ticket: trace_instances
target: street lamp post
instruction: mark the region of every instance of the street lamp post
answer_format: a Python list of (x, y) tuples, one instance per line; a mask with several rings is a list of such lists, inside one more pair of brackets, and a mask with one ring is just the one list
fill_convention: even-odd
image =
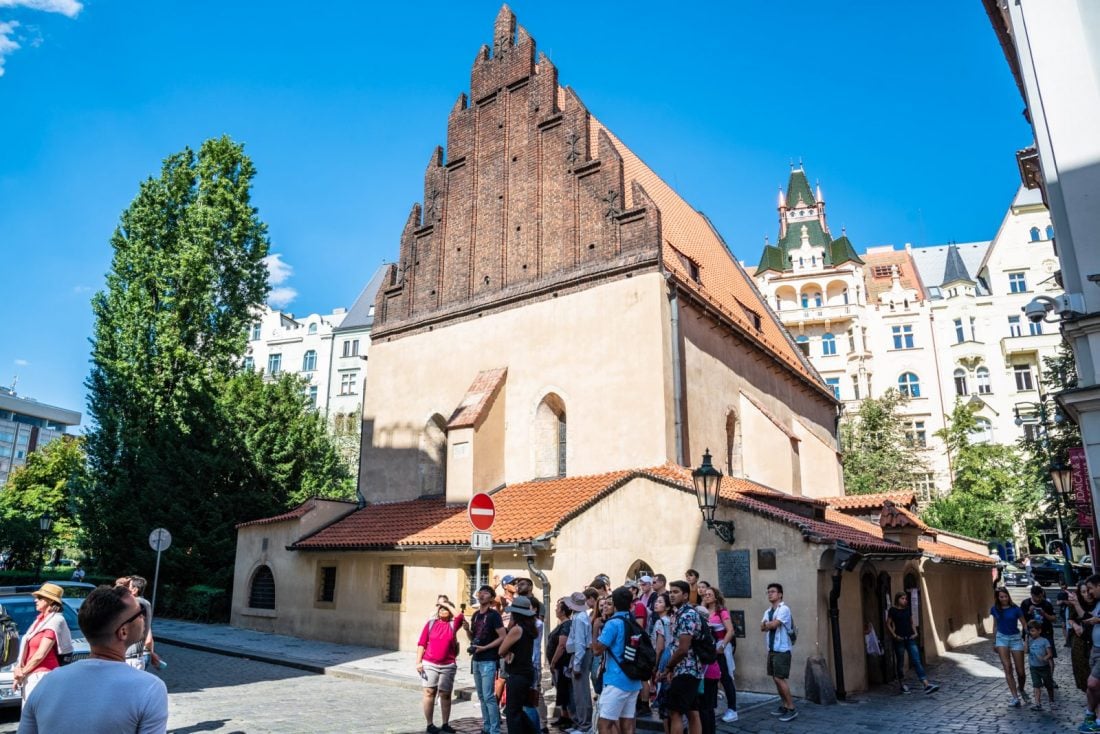
[(1072, 471), (1056, 460), (1050, 447), (1048, 414), (1044, 397), (1037, 402), (1019, 402), (1014, 405), (1015, 421), (1016, 426), (1023, 426), (1026, 422), (1021, 412), (1021, 408), (1032, 411), (1038, 415), (1041, 445), (1049, 463), (1048, 471), (1054, 493), (1056, 530), (1058, 539), (1064, 550), (1066, 561), (1065, 577), (1068, 584), (1072, 584), (1068, 565), (1072, 555), (1063, 525), (1063, 498), (1067, 489), (1072, 487)]
[(46, 540), (52, 525), (53, 520), (49, 512), (44, 512), (39, 519), (39, 527), (41, 539), (41, 552), (39, 555), (39, 562), (36, 574), (36, 582), (41, 580), (42, 570), (45, 562), (46, 544)]
[(734, 528), (734, 523), (730, 521), (714, 520), (714, 516), (718, 502), (722, 473), (713, 466), (709, 447), (704, 454), (702, 464), (692, 472), (692, 479), (698, 504), (707, 528), (716, 534), (720, 539), (729, 544), (733, 544), (735, 539)]

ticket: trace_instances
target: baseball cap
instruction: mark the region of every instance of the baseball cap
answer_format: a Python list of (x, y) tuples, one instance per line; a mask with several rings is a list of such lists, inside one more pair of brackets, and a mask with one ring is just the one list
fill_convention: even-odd
[(652, 577), (648, 575), (643, 575), (639, 580), (640, 583), (645, 584), (651, 584), (653, 581)]

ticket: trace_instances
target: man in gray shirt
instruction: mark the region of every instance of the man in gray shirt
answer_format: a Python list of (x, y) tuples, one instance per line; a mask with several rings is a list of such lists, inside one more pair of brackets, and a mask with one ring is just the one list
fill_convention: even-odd
[(590, 648), (592, 640), (592, 626), (588, 614), (590, 606), (588, 595), (581, 592), (575, 592), (564, 600), (567, 607), (573, 612), (570, 632), (566, 642), (566, 651), (572, 654), (571, 664), (566, 672), (572, 676), (572, 713), (573, 729), (586, 732), (591, 728), (592, 700), (589, 675), (593, 655)]

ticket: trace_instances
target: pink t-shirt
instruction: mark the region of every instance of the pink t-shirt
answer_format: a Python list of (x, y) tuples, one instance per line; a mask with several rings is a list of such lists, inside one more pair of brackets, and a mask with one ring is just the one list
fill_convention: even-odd
[(418, 641), (418, 646), (425, 648), (423, 660), (435, 665), (449, 665), (455, 663), (456, 658), (455, 641), (457, 632), (461, 627), (464, 619), (461, 613), (453, 618), (449, 624), (438, 619), (434, 618), (427, 622)]

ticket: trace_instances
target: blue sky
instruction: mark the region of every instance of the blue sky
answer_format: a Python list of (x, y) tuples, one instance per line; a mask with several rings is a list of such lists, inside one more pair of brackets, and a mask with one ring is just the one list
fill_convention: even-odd
[[(243, 143), (258, 168), (253, 200), (268, 225), (288, 310), (301, 315), (349, 305), (380, 263), (396, 256), (400, 233), (434, 146), (444, 144), (448, 111), (469, 82), (470, 66), (481, 43), (489, 43), (499, 3), (490, 1), (402, 4), (220, 0), (0, 0), (0, 250), (6, 316), (0, 342), (0, 385), (17, 376), (19, 393), (84, 412), (91, 320), (89, 298), (102, 286), (111, 256), (108, 237), (142, 181), (171, 153), (224, 133)], [(821, 181), (833, 230), (844, 224), (856, 247), (991, 239), (1019, 183), (1013, 152), (1031, 143), (1021, 101), (980, 1), (938, 0), (915, 4), (875, 2), (636, 3), (517, 2), (510, 6), (590, 110), (691, 203), (710, 217), (738, 257), (755, 264), (765, 235), (776, 238), (776, 189), (786, 182), (790, 161), (803, 159), (810, 179)]]

